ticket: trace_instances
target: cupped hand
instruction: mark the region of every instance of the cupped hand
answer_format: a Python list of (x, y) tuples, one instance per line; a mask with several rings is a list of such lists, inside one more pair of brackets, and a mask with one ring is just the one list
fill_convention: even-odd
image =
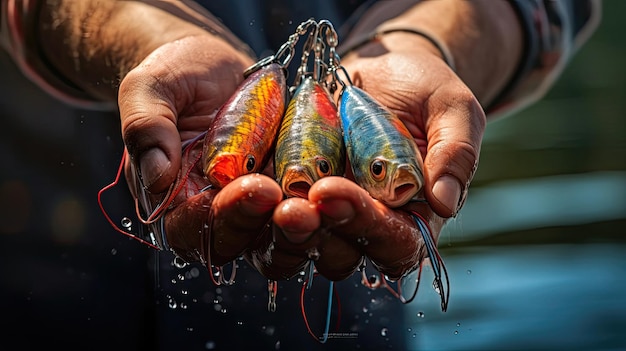
[[(417, 211), (426, 219), (436, 240), (447, 218), (455, 215), (462, 203), (477, 162), (485, 120), (482, 110), (473, 94), (432, 49), (419, 48), (405, 52), (367, 52), (346, 58), (344, 64), (353, 81), (397, 114), (411, 131), (424, 156), (425, 194), (428, 203), (409, 203), (402, 208), (391, 209), (376, 200), (349, 178), (329, 177), (321, 179), (311, 188), (307, 199), (293, 198), (284, 200), (279, 185), (269, 176), (255, 174), (240, 177), (219, 191), (215, 189), (199, 192), (208, 184), (196, 164), (201, 149), (196, 147), (183, 154), (180, 146), (207, 129), (216, 110), (234, 91), (241, 78), (241, 73), (250, 62), (232, 53), (223, 57), (209, 50), (191, 50), (200, 38), (188, 38), (189, 43), (171, 43), (157, 50), (125, 78), (120, 89), (120, 108), (124, 138), (143, 185), (156, 204), (171, 186), (180, 182), (179, 176), (190, 175), (165, 216), (165, 227), (169, 244), (182, 259), (203, 261), (207, 264), (220, 266), (242, 254), (264, 275), (271, 279), (287, 279), (299, 273), (311, 259), (320, 273), (333, 280), (341, 280), (353, 274), (367, 256), (385, 276), (396, 279), (417, 267), (425, 256), (423, 237), (407, 210)], [(127, 177), (135, 177), (128, 167)]]
[[(314, 260), (316, 269), (323, 275), (332, 280), (342, 280), (356, 271), (366, 256), (387, 277), (397, 279), (417, 268), (426, 254), (423, 238), (408, 210), (416, 211), (427, 221), (436, 242), (447, 219), (455, 215), (464, 202), (468, 187), (477, 165), (486, 119), (479, 102), (466, 85), (441, 58), (438, 51), (425, 39), (421, 44), (390, 52), (381, 43), (373, 43), (342, 61), (354, 84), (361, 87), (381, 103), (396, 113), (408, 128), (419, 147), (423, 157), (425, 182), (423, 194), (428, 203), (412, 202), (400, 208), (389, 209), (348, 178), (330, 177), (321, 179), (309, 190), (308, 199), (291, 198), (283, 201), (274, 212), (273, 220), (276, 225), (272, 244), (268, 240), (267, 248), (249, 253), (250, 259), (261, 272), (270, 277), (283, 278), (296, 274), (309, 260)], [(405, 34), (420, 39), (413, 34), (397, 33), (388, 40), (403, 40)]]
[[(208, 35), (198, 35), (184, 38), (161, 46), (125, 76), (120, 86), (118, 98), (123, 138), (129, 157), (126, 164), (125, 172), (132, 193), (140, 199), (148, 198), (143, 204), (147, 219), (153, 220), (164, 215), (164, 226), (168, 243), (178, 256), (188, 261), (210, 261), (217, 265), (222, 265), (240, 255), (262, 231), (282, 197), (280, 189), (269, 184), (262, 188), (262, 184), (272, 179), (251, 178), (248, 182), (243, 179), (238, 180), (221, 194), (216, 188), (203, 191), (209, 184), (198, 163), (202, 148), (201, 134), (209, 128), (218, 109), (235, 91), (243, 79), (243, 71), (254, 62), (221, 39)], [(168, 207), (164, 214), (149, 216), (161, 203)]]

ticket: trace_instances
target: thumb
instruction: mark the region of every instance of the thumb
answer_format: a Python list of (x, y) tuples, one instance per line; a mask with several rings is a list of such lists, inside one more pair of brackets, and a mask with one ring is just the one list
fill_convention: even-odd
[(470, 183), (478, 164), (481, 143), (486, 123), (486, 116), (477, 101), (474, 101), (462, 109), (449, 108), (444, 114), (431, 118), (427, 125), (428, 147), (424, 161), (425, 175), (425, 194), (433, 210), (440, 216), (446, 218), (455, 216), (464, 203)]
[(120, 112), (122, 136), (131, 160), (135, 165), (140, 174), (140, 179), (144, 187), (151, 193), (159, 193), (165, 191), (175, 179), (181, 166), (181, 140), (177, 125), (177, 116), (171, 92), (150, 75), (141, 73), (143, 68), (139, 67), (128, 73), (120, 85), (118, 101)]

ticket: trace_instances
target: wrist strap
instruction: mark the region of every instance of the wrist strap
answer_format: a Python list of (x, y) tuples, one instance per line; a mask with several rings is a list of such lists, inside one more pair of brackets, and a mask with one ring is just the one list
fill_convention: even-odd
[(444, 61), (453, 71), (456, 71), (455, 61), (448, 47), (435, 37), (426, 31), (421, 29), (405, 27), (394, 27), (384, 28), (376, 28), (373, 32), (354, 40), (349, 40), (347, 44), (339, 51), (342, 56), (350, 52), (355, 50), (368, 43), (380, 39), (383, 35), (396, 32), (401, 32), (414, 34), (422, 37), (426, 39), (431, 43), (439, 50)]

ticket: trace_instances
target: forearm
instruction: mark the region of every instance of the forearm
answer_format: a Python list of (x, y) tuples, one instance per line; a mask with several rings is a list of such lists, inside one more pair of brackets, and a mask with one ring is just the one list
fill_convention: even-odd
[(153, 50), (163, 43), (189, 35), (200, 34), (201, 30), (148, 5), (136, 2), (85, 0), (80, 1), (70, 0), (50, 0), (43, 3), (40, 9), (37, 32), (38, 44), (42, 52), (42, 58), (62, 76), (74, 84), (100, 98), (107, 99), (114, 99), (117, 85), (123, 76)]
[[(380, 6), (366, 14), (350, 36), (353, 38), (378, 28), (412, 28), (427, 32), (448, 48), (455, 63), (456, 73), (474, 93), (483, 106), (489, 105), (511, 78), (521, 59), (523, 47), (523, 34), (521, 26), (513, 9), (507, 1), (479, 0), (470, 1), (464, 0), (431, 0), (420, 2), (397, 16), (381, 22), (389, 13), (400, 12), (397, 8), (391, 8), (394, 2), (389, 2), (388, 8)], [(407, 32), (393, 32), (380, 37), (380, 42), (389, 51), (431, 50), (436, 54), (441, 55), (438, 49), (423, 37)]]
[[(105, 100), (115, 100), (119, 83), (123, 77), (157, 47), (184, 37), (202, 35), (214, 37), (216, 41), (225, 41), (223, 37), (216, 33), (219, 26), (210, 22), (211, 20), (195, 14), (181, 3), (169, 2), (149, 2), (102, 0), (47, 0), (41, 5), (35, 43), (41, 52), (41, 58), (62, 77), (94, 97)], [(178, 15), (173, 15), (174, 10), (179, 10)], [(169, 6), (166, 11), (160, 8)]]

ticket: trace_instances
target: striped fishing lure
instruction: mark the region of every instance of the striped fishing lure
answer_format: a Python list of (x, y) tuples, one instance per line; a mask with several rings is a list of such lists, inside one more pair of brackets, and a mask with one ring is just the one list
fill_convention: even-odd
[(341, 126), (336, 107), (326, 89), (313, 78), (309, 76), (303, 79), (290, 101), (281, 125), (277, 140), (274, 163), (276, 177), (285, 195), (289, 197), (301, 197), (306, 198), (310, 187), (314, 182), (323, 177), (333, 175), (343, 175), (345, 168), (345, 150)]
[(260, 171), (264, 168), (271, 155), (272, 150), (285, 108), (287, 92), (287, 85), (283, 68), (277, 63), (271, 63), (253, 72), (244, 80), (235, 93), (220, 109), (205, 137), (203, 148), (202, 167), (205, 175), (213, 186), (221, 188), (239, 176)]
[(342, 92), (339, 111), (343, 128), (348, 157), (357, 183), (369, 192), (372, 197), (377, 199), (392, 208), (402, 206), (415, 196), (421, 189), (423, 185), (423, 165), (420, 153), (413, 138), (404, 124), (399, 118), (363, 90), (351, 85), (347, 85)]

